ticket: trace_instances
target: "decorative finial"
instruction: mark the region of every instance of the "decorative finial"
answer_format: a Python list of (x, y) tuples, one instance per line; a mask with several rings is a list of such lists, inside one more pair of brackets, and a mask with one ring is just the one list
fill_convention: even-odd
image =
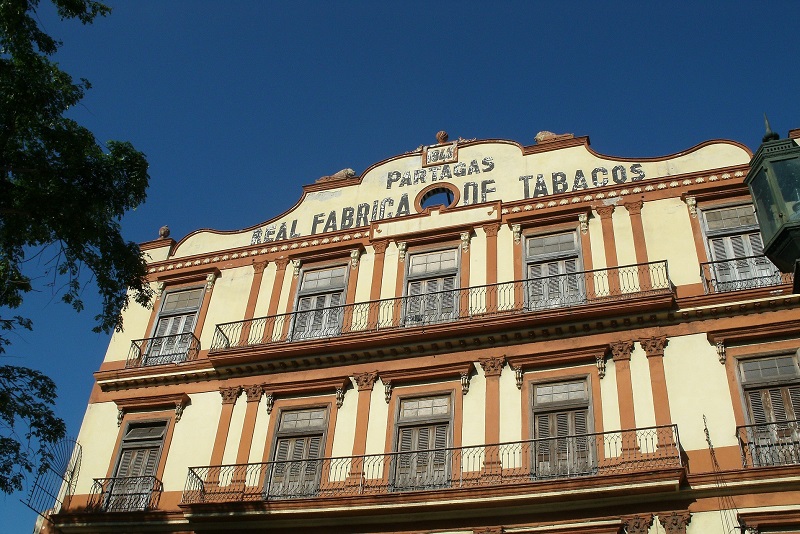
[(444, 144), (448, 141), (449, 137), (448, 133), (445, 131), (439, 131), (436, 135), (437, 142), (440, 144)]
[(159, 230), (159, 238), (164, 239), (168, 238), (170, 234), (170, 230), (168, 226), (164, 225)]
[(779, 135), (771, 130), (769, 122), (765, 112), (764, 116), (766, 133), (762, 139), (762, 142), (774, 141), (779, 140)]

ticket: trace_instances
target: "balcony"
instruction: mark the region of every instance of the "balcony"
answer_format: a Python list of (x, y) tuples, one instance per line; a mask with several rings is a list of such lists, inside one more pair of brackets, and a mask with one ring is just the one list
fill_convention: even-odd
[(161, 481), (152, 476), (140, 476), (136, 477), (122, 477), (94, 479), (88, 504), (87, 511), (94, 512), (123, 512), (146, 511), (156, 509), (163, 489)]
[(668, 295), (673, 293), (666, 261), (655, 262), (580, 272), (410, 296), (357, 303), (220, 324), (216, 326), (210, 352), (243, 347), (270, 345), (314, 339), (336, 337), (406, 328), (467, 321), (488, 317), (500, 317), (541, 313), (563, 308), (580, 309), (607, 303), (653, 295)]
[(701, 272), (706, 294), (727, 292), (759, 288), (777, 286), (784, 284), (792, 284), (793, 275), (781, 273), (765, 256), (759, 255), (727, 260), (701, 263)]
[(125, 368), (132, 368), (183, 362), (195, 360), (200, 349), (200, 342), (191, 332), (178, 334), (146, 338), (132, 341)]
[(737, 427), (737, 433), (740, 445), (743, 467), (758, 467), (800, 464), (800, 420), (792, 420), (790, 421), (758, 424)]
[(511, 486), (529, 490), (547, 482), (579, 478), (590, 479), (615, 475), (632, 475), (681, 468), (682, 462), (677, 427), (673, 425), (612, 432), (588, 434), (487, 445), (371, 455), (190, 468), (181, 504), (257, 502), (308, 499), (339, 498), (347, 496), (383, 496), (387, 499), (431, 490), (456, 491), (461, 488), (481, 488)]

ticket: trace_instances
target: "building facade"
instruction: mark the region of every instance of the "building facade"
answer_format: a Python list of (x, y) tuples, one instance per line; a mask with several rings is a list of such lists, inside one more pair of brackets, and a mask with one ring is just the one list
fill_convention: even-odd
[(153, 532), (258, 531), (470, 534), (512, 532), (601, 534), (771, 532), (800, 532), (800, 298), (792, 293), (791, 282), (764, 257), (756, 216), (744, 180), (752, 153), (743, 144), (713, 140), (665, 158), (626, 159), (599, 155), (586, 138), (541, 132), (530, 147), (503, 140), (450, 140), (441, 131), (435, 143), (377, 163), (359, 176), (347, 169), (315, 181), (290, 211), (240, 232), (195, 231), (177, 243), (167, 236), (142, 244), (157, 299), (152, 309), (132, 308), (125, 313), (125, 332), (114, 335), (98, 372), (79, 438), (84, 454), (74, 492), (52, 518), (52, 527), (64, 532)]

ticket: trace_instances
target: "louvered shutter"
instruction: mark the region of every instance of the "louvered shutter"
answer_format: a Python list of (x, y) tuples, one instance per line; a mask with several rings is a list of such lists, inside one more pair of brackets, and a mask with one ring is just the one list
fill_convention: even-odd
[(306, 334), (309, 329), (310, 318), (309, 310), (311, 309), (313, 297), (301, 297), (298, 302), (298, 313), (296, 314), (294, 331), (296, 336), (302, 338)]
[(328, 301), (327, 320), (325, 325), (326, 335), (332, 335), (338, 333), (341, 327), (342, 315), (342, 309), (340, 306), (343, 294), (341, 293), (335, 293), (328, 295)]
[(171, 323), (171, 317), (164, 317), (159, 319), (156, 329), (154, 338), (151, 343), (148, 352), (148, 357), (156, 356), (160, 355), (164, 346), (166, 339), (163, 337), (166, 336)]
[[(430, 427), (422, 427), (417, 429), (417, 441), (415, 449), (417, 451), (424, 451), (430, 449)], [(424, 471), (428, 463), (428, 453), (421, 453), (417, 452), (416, 456), (417, 472)]]
[(435, 471), (434, 475), (436, 479), (436, 484), (440, 484), (444, 483), (446, 478), (447, 460), (448, 432), (448, 425), (442, 424), (434, 427), (434, 440), (432, 448), (434, 449), (433, 458), (433, 464)]
[(289, 454), (291, 443), (291, 439), (282, 438), (277, 441), (276, 450), (274, 457), (274, 477), (282, 479), (287, 467), (287, 462), (289, 458)]
[(787, 392), (789, 396), (789, 400), (792, 411), (791, 419), (796, 420), (800, 419), (800, 386), (791, 386), (787, 388)]
[(456, 293), (455, 289), (456, 285), (456, 280), (455, 276), (447, 276), (442, 279), (441, 308), (440, 312), (442, 320), (448, 320), (454, 318), (456, 315), (455, 311)]
[(399, 459), (398, 461), (400, 469), (405, 470), (404, 473), (411, 468), (411, 452), (413, 449), (413, 444), (414, 434), (412, 429), (408, 428), (404, 428), (400, 430), (398, 443), (399, 441)]
[(748, 391), (748, 398), (750, 403), (752, 422), (755, 425), (763, 425), (768, 422), (767, 415), (762, 398), (762, 392), (759, 390)]
[(407, 320), (412, 323), (421, 322), (423, 319), (421, 315), (422, 303), (422, 281), (413, 281), (408, 283), (407, 302)]
[(306, 476), (314, 477), (318, 472), (318, 468), (319, 462), (317, 461), (320, 456), (321, 450), (321, 436), (313, 436), (308, 438), (308, 449), (307, 458), (308, 462), (306, 468)]
[(540, 476), (547, 476), (550, 470), (552, 445), (551, 440), (551, 416), (548, 414), (537, 414), (535, 418), (535, 443), (536, 473)]
[(530, 264), (528, 270), (528, 276), (529, 280), (527, 282), (528, 287), (529, 305), (532, 307), (536, 307), (540, 305), (544, 299), (544, 284), (542, 280), (542, 264)]

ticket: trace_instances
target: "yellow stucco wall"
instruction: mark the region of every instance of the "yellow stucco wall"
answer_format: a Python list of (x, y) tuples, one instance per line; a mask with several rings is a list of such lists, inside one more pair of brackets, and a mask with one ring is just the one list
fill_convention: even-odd
[(398, 250), (396, 244), (392, 242), (387, 246), (385, 253), (380, 299), (392, 298), (399, 295), (395, 295), (395, 286), (398, 269), (402, 270), (405, 269), (405, 263), (398, 262)]
[(247, 402), (246, 397), (243, 392), (238, 399), (234, 407), (229, 427), (227, 439), (222, 462), (223, 465), (235, 464), (243, 428)]
[(711, 346), (704, 333), (670, 338), (665, 349), (664, 366), (672, 420), (679, 426), (681, 446), (687, 451), (707, 449), (703, 424), (703, 414), (707, 417), (711, 440), (715, 447), (738, 446), (735, 429), (736, 425), (731, 404), (731, 398), (724, 366), (719, 363), (715, 347)]
[(612, 216), (612, 222), (619, 265), (629, 265), (636, 264), (636, 253), (633, 238), (632, 223), (628, 212), (624, 207), (617, 205)]
[[(355, 302), (365, 302), (370, 300), (371, 281), (374, 268), (374, 263), (375, 255), (373, 247), (368, 246), (365, 253), (360, 256), (359, 265), (357, 271), (357, 281), (355, 297)], [(351, 276), (354, 274), (351, 268)]]
[[(131, 341), (137, 339), (141, 339), (149, 336), (151, 332), (147, 332), (147, 327), (151, 314), (151, 310), (142, 306), (131, 300), (129, 308), (122, 313), (124, 330), (121, 332), (113, 332), (105, 355), (104, 362), (123, 361), (127, 359), (131, 345)], [(151, 288), (155, 290), (156, 284), (152, 283)]]
[[(708, 512), (696, 512), (691, 514), (691, 520), (686, 529), (686, 534), (728, 534), (730, 530), (723, 528), (722, 516), (719, 511), (710, 511)], [(738, 510), (727, 510), (725, 512), (728, 523), (728, 527), (739, 526), (736, 517)], [(665, 531), (659, 522), (658, 529), (651, 528), (650, 532), (661, 534)]]
[(630, 367), (634, 404), (634, 410), (636, 426), (640, 428), (645, 427), (656, 426), (651, 380), (650, 379), (649, 364), (645, 352), (639, 343), (635, 343), (631, 356)]
[(120, 430), (117, 424), (118, 409), (114, 402), (88, 404), (77, 440), (82, 445), (82, 453), (81, 466), (76, 487), (75, 494), (90, 494), (94, 478), (105, 478), (107, 474), (115, 453), (114, 446)]
[(609, 357), (606, 362), (606, 370), (605, 377), (600, 380), (600, 387), (602, 407), (603, 430), (607, 432), (621, 429), (619, 405), (619, 400), (617, 386), (615, 362)]
[[(479, 364), (474, 366), (478, 370), (471, 375), (470, 386), (468, 394), (463, 396), (462, 403), (463, 401), (462, 442), (462, 446), (466, 447), (485, 443), (485, 417), (486, 381), (483, 370)], [(462, 394), (458, 390), (457, 395)]]
[(172, 440), (162, 480), (165, 491), (180, 491), (184, 488), (189, 467), (209, 465), (211, 454), (222, 405), (219, 393), (215, 391), (190, 395), (191, 402), (184, 410), (181, 420), (175, 424)]
[(259, 290), (253, 317), (265, 317), (268, 313), (271, 295), (275, 280), (277, 270), (277, 266), (273, 261), (266, 266), (263, 274), (261, 283)]
[(687, 207), (680, 198), (669, 198), (644, 203), (641, 213), (649, 259), (651, 261), (667, 260), (670, 278), (675, 285), (696, 284), (701, 282), (699, 262), (694, 244), (693, 232)]
[(514, 370), (509, 366), (505, 366), (501, 374), (499, 383), (500, 389), (500, 429), (499, 437), (501, 442), (518, 441), (522, 439), (522, 412), (521, 392), (516, 386), (516, 382)]
[(469, 245), (470, 265), (470, 280), (469, 284), (471, 287), (485, 285), (487, 281), (486, 265), (487, 261), (486, 252), (486, 234), (482, 228), (477, 228), (474, 235), (471, 240)]
[(271, 414), (267, 413), (266, 404), (266, 396), (262, 396), (259, 403), (256, 421), (254, 428), (254, 434), (248, 461), (250, 463), (257, 463), (263, 460), (266, 444), (267, 433), (271, 417)]
[(591, 246), (592, 269), (604, 269), (607, 265), (605, 254), (604, 243), (600, 219), (595, 212), (588, 222), (588, 229)]
[(388, 406), (385, 401), (384, 388), (384, 384), (379, 378), (374, 385), (370, 398), (370, 409), (366, 443), (366, 454), (383, 454), (385, 451), (386, 434), (388, 422), (393, 415), (389, 414)]
[(201, 347), (207, 350), (211, 345), (216, 324), (240, 320), (244, 318), (247, 301), (254, 274), (252, 266), (222, 270), (222, 275), (216, 280), (205, 321), (203, 331), (200, 336)]
[(507, 282), (515, 280), (515, 276), (513, 260), (513, 254), (514, 246), (513, 233), (509, 226), (505, 225), (501, 225), (497, 237), (498, 260), (497, 263), (498, 268), (497, 277), (497, 282)]
[(356, 419), (358, 408), (358, 391), (354, 383), (352, 387), (348, 388), (345, 395), (342, 407), (338, 409), (333, 437), (332, 452), (332, 457), (340, 457), (352, 455), (355, 433)]

